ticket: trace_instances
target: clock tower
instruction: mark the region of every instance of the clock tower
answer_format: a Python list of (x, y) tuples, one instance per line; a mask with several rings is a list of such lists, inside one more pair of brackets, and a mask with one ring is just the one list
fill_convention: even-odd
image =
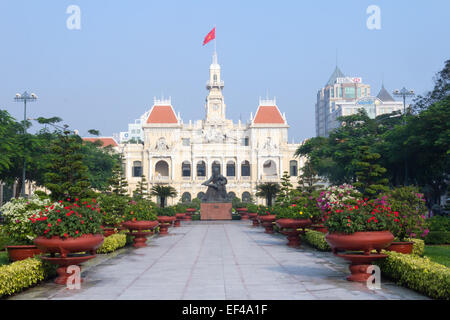
[(217, 54), (218, 53), (214, 52), (212, 63), (210, 66), (210, 77), (207, 83), (206, 87), (209, 93), (206, 99), (205, 110), (206, 108), (206, 122), (209, 123), (220, 124), (224, 123), (226, 119), (225, 114), (225, 108), (226, 108), (222, 91), (225, 83), (221, 79), (221, 70), (220, 66), (217, 61)]

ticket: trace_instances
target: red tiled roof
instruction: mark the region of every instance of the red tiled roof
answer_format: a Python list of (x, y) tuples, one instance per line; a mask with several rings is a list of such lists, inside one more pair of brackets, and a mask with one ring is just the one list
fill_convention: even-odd
[(258, 110), (257, 111), (253, 122), (256, 124), (262, 124), (267, 123), (274, 124), (284, 124), (285, 122), (280, 112), (276, 106), (259, 106)]
[(100, 137), (98, 138), (81, 138), (85, 141), (94, 142), (98, 140), (99, 140), (104, 143), (103, 144), (102, 147), (110, 146), (114, 147), (118, 146), (117, 142), (111, 137)]
[(158, 106), (154, 105), (152, 109), (150, 114), (147, 120), (147, 123), (178, 123), (178, 121), (174, 111), (172, 107), (170, 106)]

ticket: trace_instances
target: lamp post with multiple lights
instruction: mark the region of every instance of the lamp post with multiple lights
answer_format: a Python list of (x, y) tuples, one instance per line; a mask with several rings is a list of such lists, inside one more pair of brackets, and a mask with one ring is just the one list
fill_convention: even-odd
[[(393, 92), (394, 96), (403, 98), (403, 125), (407, 124), (406, 123), (406, 98), (412, 97), (415, 95), (414, 90), (409, 90), (404, 87), (400, 90), (396, 90)], [(405, 177), (404, 183), (405, 187), (408, 183), (408, 173), (407, 160), (406, 153), (405, 151), (404, 156)]]
[[(34, 102), (37, 100), (37, 96), (33, 93), (30, 94), (26, 91), (22, 94), (17, 93), (14, 99), (16, 103), (17, 102), (23, 102), (24, 104), (24, 119), (23, 128), (24, 138), (25, 140), (26, 130), (26, 110), (27, 102)], [(24, 149), (23, 162), (22, 183), (21, 193), (22, 197), (25, 197), (25, 190), (26, 168), (26, 161), (25, 150), (25, 146), (24, 144)]]

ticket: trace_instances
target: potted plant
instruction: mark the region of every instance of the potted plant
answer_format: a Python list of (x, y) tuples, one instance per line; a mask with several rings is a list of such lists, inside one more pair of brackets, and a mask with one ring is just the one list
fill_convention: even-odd
[(186, 211), (185, 220), (187, 221), (191, 221), (192, 219), (192, 215), (197, 212), (200, 208), (200, 201), (198, 198), (194, 198), (191, 202), (187, 203), (183, 203), (186, 207)]
[(168, 233), (168, 229), (176, 219), (175, 215), (176, 213), (174, 207), (164, 207), (166, 208), (158, 207), (160, 208), (156, 208), (156, 213), (158, 217), (159, 218), (157, 218), (160, 224), (160, 235), (167, 235)]
[[(97, 248), (103, 243), (103, 236), (102, 215), (95, 199), (80, 202), (77, 198), (71, 202), (70, 197), (67, 202), (59, 201), (61, 206), (52, 205), (44, 210), (30, 217), (33, 229), (37, 236), (34, 241), (38, 248), (46, 253), (50, 253), (52, 256), (42, 256), (41, 259), (60, 266), (57, 270), (59, 276), (54, 281), (59, 284), (66, 284), (69, 274), (67, 274), (67, 267), (71, 265), (78, 265), (83, 262), (95, 257)], [(76, 254), (74, 253), (86, 252), (88, 254)]]
[(186, 213), (186, 206), (182, 205), (183, 204), (179, 204), (175, 206), (176, 216), (175, 214), (176, 219), (174, 223), (174, 227), (180, 227), (180, 221), (185, 219)]
[(395, 241), (386, 250), (399, 252), (405, 254), (411, 254), (413, 247), (413, 242), (409, 241), (410, 238), (415, 238), (428, 232), (425, 226), (425, 215), (427, 211), (423, 194), (419, 193), (417, 188), (412, 186), (396, 188), (383, 195), (382, 200), (385, 203), (390, 207), (395, 217), (391, 230), (395, 237)]
[(253, 224), (251, 224), (255, 227), (259, 226), (259, 222), (257, 218), (258, 214), (258, 206), (254, 204), (250, 204), (247, 206), (248, 212), (248, 217), (252, 220)]
[(274, 223), (276, 219), (276, 214), (274, 208), (272, 207), (259, 206), (258, 209), (258, 217), (259, 221), (265, 228), (265, 233), (272, 234), (274, 233), (273, 226)]
[(4, 219), (4, 223), (2, 231), (7, 239), (9, 240), (5, 248), (7, 250), (9, 259), (13, 261), (23, 260), (42, 253), (33, 242), (36, 235), (33, 230), (31, 224), (30, 217), (37, 214), (45, 209), (45, 206), (49, 206), (52, 202), (48, 199), (41, 199), (35, 195), (27, 199), (21, 198), (13, 199), (1, 207)]
[[(304, 232), (304, 228), (312, 224), (311, 215), (303, 211), (304, 207), (299, 207), (295, 204), (290, 204), (292, 205), (277, 208), (276, 221), (277, 226), (280, 228), (281, 232), (287, 236), (288, 241), (287, 245), (290, 246), (295, 247), (300, 245), (300, 240), (299, 235)], [(297, 230), (301, 228), (303, 229), (303, 231)]]
[(248, 211), (247, 206), (248, 204), (243, 202), (239, 202), (234, 206), (236, 206), (236, 210), (241, 216), (241, 220), (248, 220), (249, 218), (247, 214)]
[(153, 208), (150, 202), (144, 199), (140, 199), (136, 201), (130, 201), (129, 205), (126, 207), (124, 216), (123, 217), (125, 221), (122, 225), (130, 231), (129, 235), (134, 236), (133, 243), (134, 247), (146, 247), (146, 236), (150, 234), (152, 230), (158, 226), (157, 217)]
[(341, 208), (347, 205), (355, 205), (357, 202), (357, 200), (362, 198), (362, 194), (353, 186), (348, 184), (343, 184), (338, 186), (330, 186), (323, 190), (318, 191), (317, 194), (318, 194), (315, 200), (317, 208), (321, 210), (321, 215), (314, 221), (315, 225), (314, 229), (321, 232), (326, 233), (328, 231), (325, 225), (325, 222), (329, 214), (331, 214), (331, 210), (338, 208)]
[(130, 200), (128, 196), (120, 195), (113, 193), (109, 195), (105, 194), (99, 195), (98, 202), (101, 208), (101, 212), (103, 216), (102, 224), (104, 227), (104, 236), (107, 237), (113, 234), (117, 233), (121, 225), (124, 221), (123, 216), (128, 205)]
[[(364, 282), (369, 278), (370, 274), (366, 273), (367, 267), (369, 267), (372, 261), (387, 257), (380, 251), (390, 245), (394, 238), (389, 229), (394, 219), (394, 214), (390, 208), (377, 199), (372, 201), (362, 200), (357, 200), (356, 205), (347, 205), (332, 209), (325, 223), (329, 233), (324, 237), (332, 249), (333, 253), (351, 262), (350, 269), (352, 275), (347, 278), (350, 281), (357, 281)], [(364, 253), (355, 253), (339, 254), (340, 251), (361, 251)], [(372, 254), (371, 250), (376, 250), (377, 254)]]

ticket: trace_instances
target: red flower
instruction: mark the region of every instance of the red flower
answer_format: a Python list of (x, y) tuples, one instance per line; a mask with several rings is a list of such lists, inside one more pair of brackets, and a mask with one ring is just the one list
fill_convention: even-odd
[(64, 235), (67, 239), (68, 235), (66, 232)]
[(84, 222), (85, 221), (81, 220), (81, 224), (84, 224)]
[(77, 234), (80, 232), (77, 230), (74, 232)]
[(48, 223), (48, 227), (51, 227), (52, 226), (51, 223)]
[(61, 222), (61, 219), (57, 219), (57, 222)]

